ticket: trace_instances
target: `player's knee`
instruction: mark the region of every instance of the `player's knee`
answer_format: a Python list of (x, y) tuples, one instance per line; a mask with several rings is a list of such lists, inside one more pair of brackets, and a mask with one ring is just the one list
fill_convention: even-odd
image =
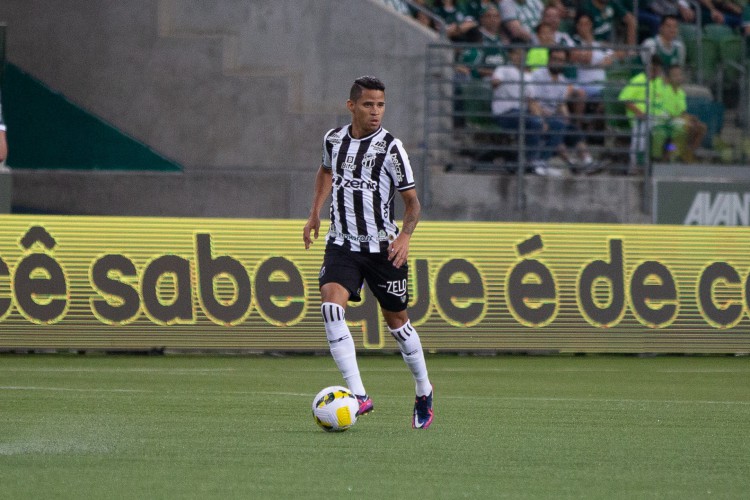
[(323, 302), (321, 305), (321, 312), (323, 319), (326, 324), (331, 323), (345, 321), (345, 309), (341, 305), (331, 302)]

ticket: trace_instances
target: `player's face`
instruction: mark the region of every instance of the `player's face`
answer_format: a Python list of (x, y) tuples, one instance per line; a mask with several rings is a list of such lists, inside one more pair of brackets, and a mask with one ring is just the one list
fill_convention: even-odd
[(363, 89), (361, 96), (355, 101), (347, 100), (347, 106), (352, 114), (352, 124), (354, 131), (358, 131), (364, 136), (368, 135), (376, 131), (380, 127), (385, 107), (385, 95), (383, 91), (379, 90)]

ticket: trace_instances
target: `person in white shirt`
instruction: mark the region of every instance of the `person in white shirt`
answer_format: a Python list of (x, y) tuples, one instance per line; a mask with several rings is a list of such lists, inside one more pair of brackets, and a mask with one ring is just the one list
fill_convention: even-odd
[(511, 46), (507, 51), (510, 64), (496, 67), (491, 78), (491, 82), (493, 89), (492, 114), (498, 125), (503, 129), (518, 130), (523, 122), (524, 133), (519, 135), (519, 140), (524, 141), (527, 161), (539, 174), (547, 168), (541, 159), (540, 142), (545, 129), (538, 102), (534, 100), (533, 90), (530, 84), (530, 75), (524, 71), (525, 51), (521, 46)]
[[(530, 75), (535, 99), (539, 104), (542, 116), (548, 128), (542, 159), (546, 160), (555, 154), (559, 155), (569, 166), (574, 167), (580, 164), (586, 168), (591, 167), (594, 163), (580, 130), (571, 122), (568, 102), (582, 99), (582, 91), (574, 86), (562, 73), (568, 61), (568, 49), (554, 47), (549, 50), (547, 67), (537, 69)], [(575, 157), (569, 155), (567, 147), (574, 147), (577, 153)]]

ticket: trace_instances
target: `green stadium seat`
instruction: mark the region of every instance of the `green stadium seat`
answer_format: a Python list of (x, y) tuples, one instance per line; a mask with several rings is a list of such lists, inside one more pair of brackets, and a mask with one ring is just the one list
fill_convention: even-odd
[(721, 39), (719, 48), (721, 61), (724, 65), (724, 89), (730, 89), (737, 88), (741, 74), (741, 68), (746, 66), (745, 53), (743, 45), (744, 41), (741, 36), (735, 34)]
[(722, 103), (717, 102), (708, 97), (695, 95), (688, 95), (686, 99), (687, 101), (687, 112), (694, 115), (707, 125), (708, 131), (701, 146), (711, 149), (713, 142), (713, 137), (718, 136), (723, 128), (724, 107)]
[(695, 70), (697, 66), (699, 48), (698, 41), (699, 28), (696, 24), (680, 23), (679, 28), (679, 35), (683, 42), (686, 48), (686, 64)]
[(721, 60), (720, 51), (720, 42), (718, 39), (710, 38), (704, 38), (701, 45), (702, 59), (701, 67), (703, 74), (703, 81), (711, 83), (712, 86), (717, 79), (719, 74), (718, 68)]
[(704, 26), (703, 31), (703, 35), (704, 39), (710, 39), (721, 40), (725, 38), (733, 36), (735, 34), (731, 27), (723, 24), (709, 23)]
[(467, 123), (483, 128), (496, 125), (491, 115), (492, 90), (488, 82), (480, 81), (473, 81), (461, 84), (460, 89), (460, 93), (463, 109)]
[(607, 117), (607, 125), (611, 130), (619, 131), (630, 130), (630, 125), (626, 115), (626, 111), (625, 104), (617, 99), (622, 88), (621, 86), (605, 86), (602, 92), (602, 99)]
[(743, 39), (728, 26), (720, 24), (711, 23), (704, 26), (703, 49), (704, 56), (703, 67), (706, 75), (718, 74), (716, 69), (722, 62), (723, 89), (735, 88), (738, 83), (741, 70), (734, 65), (744, 66)]

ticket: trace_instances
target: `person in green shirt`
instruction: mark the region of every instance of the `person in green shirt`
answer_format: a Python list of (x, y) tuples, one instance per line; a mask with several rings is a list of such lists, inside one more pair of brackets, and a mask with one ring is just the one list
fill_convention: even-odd
[(582, 0), (579, 6), (579, 11), (585, 12), (590, 16), (594, 23), (594, 33), (596, 40), (604, 42), (611, 42), (615, 41), (616, 24), (621, 22), (625, 27), (625, 38), (624, 42), (629, 45), (636, 45), (637, 41), (637, 22), (635, 17), (632, 12), (632, 7), (629, 11), (619, 0)]
[(552, 26), (541, 22), (536, 28), (535, 31), (538, 41), (538, 45), (530, 48), (527, 53), (526, 62), (526, 66), (532, 71), (538, 68), (547, 66), (548, 60), (548, 55), (549, 47), (555, 44), (555, 32)]
[(651, 157), (661, 158), (661, 149), (655, 149), (655, 142), (663, 147), (664, 141), (661, 137), (665, 133), (664, 126), (667, 117), (663, 107), (663, 94), (664, 82), (662, 78), (662, 64), (659, 56), (653, 56), (646, 71), (634, 76), (619, 94), (618, 100), (624, 103), (632, 129), (630, 149), (630, 160), (631, 168), (643, 163), (642, 157), (646, 149), (646, 142), (648, 135), (652, 135)]
[(691, 163), (695, 161), (694, 153), (702, 142), (707, 132), (707, 126), (694, 115), (687, 113), (687, 100), (685, 92), (682, 88), (683, 76), (682, 66), (674, 65), (668, 68), (662, 96), (663, 108), (669, 118), (667, 129), (675, 144), (678, 157), (684, 162)]

